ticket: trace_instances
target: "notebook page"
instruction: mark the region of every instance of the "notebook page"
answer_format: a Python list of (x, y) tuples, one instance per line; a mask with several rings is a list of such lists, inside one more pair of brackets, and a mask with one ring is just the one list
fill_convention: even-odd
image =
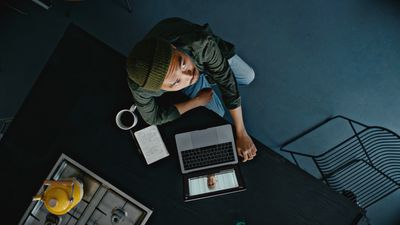
[(135, 132), (134, 135), (137, 141), (146, 161), (148, 165), (161, 159), (165, 157), (169, 156), (169, 154), (165, 145), (162, 139), (158, 129), (157, 126), (153, 125), (148, 127), (141, 130)]

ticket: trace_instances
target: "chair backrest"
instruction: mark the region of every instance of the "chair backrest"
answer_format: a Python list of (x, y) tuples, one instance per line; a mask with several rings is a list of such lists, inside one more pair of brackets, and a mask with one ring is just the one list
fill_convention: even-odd
[[(354, 194), (358, 204), (364, 209), (368, 207), (396, 190), (400, 188), (400, 136), (386, 128), (375, 126), (369, 126), (342, 116), (335, 116), (312, 128), (281, 147), (281, 150), (290, 153), (297, 165), (302, 167), (298, 162), (312, 162), (312, 165), (317, 169), (320, 176), (316, 177), (320, 179), (337, 192), (344, 192), (349, 191)], [(307, 164), (306, 171), (313, 175), (308, 168), (314, 168)], [(290, 150), (287, 148), (294, 149), (301, 149), (301, 151), (297, 150)], [(309, 152), (303, 151), (309, 149)]]
[(320, 171), (326, 183), (332, 188), (337, 191), (350, 190), (356, 195), (358, 203), (361, 207), (366, 208), (387, 195), (400, 188), (400, 137), (396, 134), (389, 130), (381, 127), (369, 127), (356, 134), (340, 144), (325, 154), (315, 157), (315, 162), (320, 169)]

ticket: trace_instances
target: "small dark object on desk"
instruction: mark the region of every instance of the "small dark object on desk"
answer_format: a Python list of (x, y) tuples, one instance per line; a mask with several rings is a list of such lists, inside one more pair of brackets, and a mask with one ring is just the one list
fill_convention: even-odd
[(46, 221), (45, 221), (44, 225), (57, 225), (61, 224), (62, 220), (62, 217), (49, 213), (46, 217)]

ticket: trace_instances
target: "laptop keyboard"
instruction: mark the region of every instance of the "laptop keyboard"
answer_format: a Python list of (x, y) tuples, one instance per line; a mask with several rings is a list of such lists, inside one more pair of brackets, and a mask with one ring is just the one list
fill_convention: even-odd
[(183, 164), (185, 170), (193, 169), (208, 166), (227, 162), (231, 162), (235, 160), (231, 142), (226, 142), (228, 143), (224, 143), (216, 145), (208, 146), (200, 148), (183, 151), (181, 152)]

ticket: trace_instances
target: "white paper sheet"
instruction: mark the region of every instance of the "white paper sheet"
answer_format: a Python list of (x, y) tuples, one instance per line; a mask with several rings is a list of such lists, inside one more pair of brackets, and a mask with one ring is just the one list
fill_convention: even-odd
[(135, 132), (134, 135), (138, 143), (146, 161), (148, 165), (161, 159), (165, 157), (169, 156), (168, 150), (167, 149), (162, 139), (158, 129), (157, 126), (153, 125), (148, 127), (141, 130)]

